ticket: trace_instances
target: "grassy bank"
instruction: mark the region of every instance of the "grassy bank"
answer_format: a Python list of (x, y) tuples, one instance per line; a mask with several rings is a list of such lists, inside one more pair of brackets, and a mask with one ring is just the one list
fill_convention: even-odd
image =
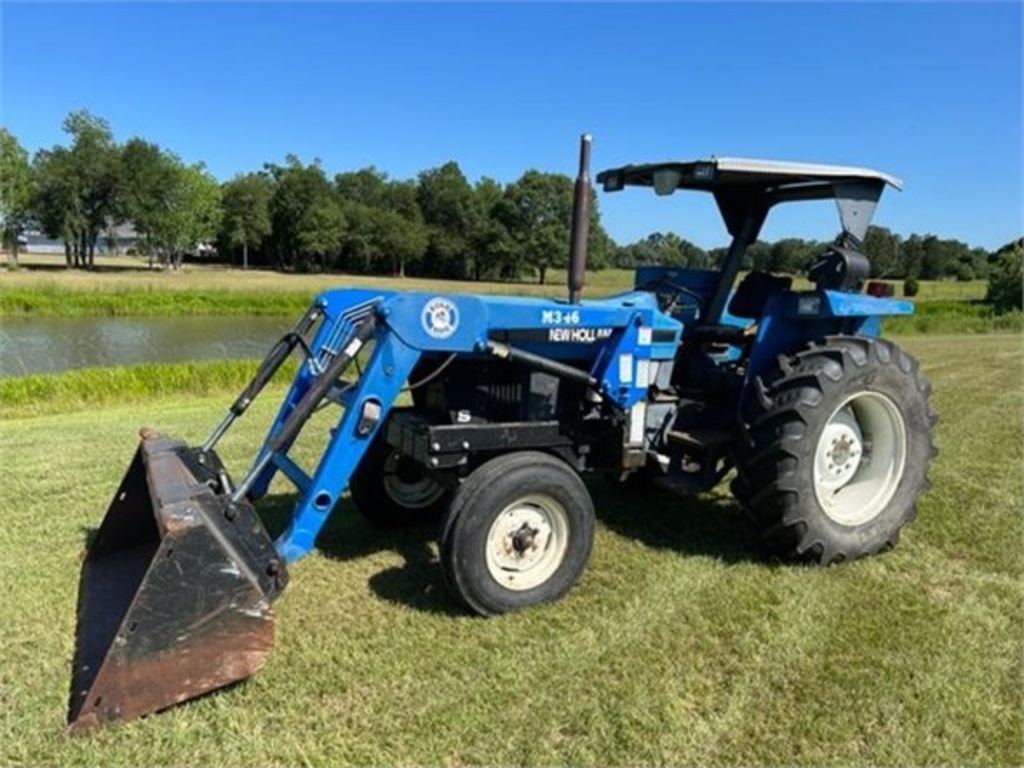
[(309, 305), (314, 292), (291, 292), (264, 290), (254, 291), (191, 288), (177, 289), (115, 287), (110, 289), (71, 289), (50, 283), (30, 287), (0, 286), (0, 317), (93, 317), (136, 316), (140, 317), (211, 316), (269, 316), (298, 317)]
[[(53, 413), (63, 413), (118, 404), (138, 403), (194, 396), (222, 395), (225, 399), (239, 392), (250, 380), (257, 368), (259, 360), (223, 360), (76, 369), (54, 374), (37, 374), (13, 377), (0, 377), (0, 418), (16, 418)], [(285, 363), (278, 375), (285, 384), (295, 372), (295, 362)]]
[[(1020, 690), (1024, 609), (1021, 495), (1021, 348), (1017, 338), (981, 336), (970, 341), (926, 336), (905, 341), (934, 383), (941, 453), (932, 473), (933, 486), (899, 546), (886, 555), (825, 570), (766, 563), (751, 529), (724, 489), (696, 501), (652, 494), (640, 505), (592, 483), (599, 522), (593, 557), (582, 581), (563, 603), (485, 621), (464, 615), (443, 591), (432, 530), (374, 531), (343, 500), (312, 555), (291, 568), (292, 584), (278, 603), (278, 643), (266, 669), (246, 683), (124, 727), (68, 738), (62, 731), (72, 650), (79, 559), (85, 534), (97, 525), (135, 447), (135, 428), (143, 423), (196, 442), (223, 413), (224, 397), (192, 395), (89, 409), (67, 415), (0, 421), (1, 497), (5, 641), (0, 660), (0, 765), (200, 766), (401, 764), (489, 765), (788, 764), (1017, 765), (1024, 750)], [(238, 472), (250, 461), (276, 404), (273, 396), (258, 402), (221, 445), (224, 458)], [(305, 432), (295, 454), (304, 467), (313, 464), (333, 414), (325, 410)], [(287, 485), (277, 482), (259, 509), (277, 523), (295, 499)]]

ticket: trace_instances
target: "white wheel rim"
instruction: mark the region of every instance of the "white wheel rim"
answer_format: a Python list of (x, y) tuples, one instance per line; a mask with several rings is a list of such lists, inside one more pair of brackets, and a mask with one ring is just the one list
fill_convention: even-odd
[(823, 511), (835, 522), (850, 526), (862, 525), (876, 518), (887, 506), (897, 490), (905, 468), (907, 452), (907, 438), (904, 420), (896, 404), (888, 397), (879, 393), (865, 391), (849, 397), (835, 410), (822, 431), (816, 447), (813, 470), (815, 495)]
[(422, 470), (414, 480), (402, 476), (402, 456), (393, 450), (384, 462), (383, 473), (383, 484), (385, 492), (392, 501), (404, 508), (414, 510), (426, 508), (441, 498), (445, 492), (445, 487)]
[(568, 549), (569, 527), (568, 515), (563, 505), (551, 496), (544, 494), (535, 494), (518, 499), (504, 508), (493, 521), (486, 538), (486, 564), (491, 577), (503, 587), (515, 591), (529, 590), (546, 582), (559, 568)]

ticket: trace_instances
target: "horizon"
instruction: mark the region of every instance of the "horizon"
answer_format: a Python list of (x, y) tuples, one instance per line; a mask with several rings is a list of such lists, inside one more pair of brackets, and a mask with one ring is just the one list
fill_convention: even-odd
[[(905, 192), (884, 194), (874, 222), (901, 235), (932, 233), (992, 251), (1021, 236), (1021, 8), (1020, 4), (875, 6), (657, 5), (524, 5), (32, 5), (6, 3), (0, 8), (3, 124), (32, 152), (65, 141), (59, 126), (67, 113), (82, 107), (108, 120), (118, 141), (139, 135), (206, 167), (221, 181), (295, 154), (307, 162), (319, 156), (328, 175), (372, 165), (399, 180), (454, 159), (472, 182), (489, 175), (506, 185), (530, 168), (573, 175), (578, 133), (595, 135), (593, 170), (634, 162), (732, 155), (865, 166), (891, 172), (906, 182)], [(727, 239), (711, 198), (705, 195), (673, 196), (669, 202), (637, 190), (599, 199), (603, 225), (621, 245), (658, 231), (672, 231), (704, 248), (720, 247)], [(770, 217), (761, 239), (831, 239), (838, 226), (833, 203), (812, 203), (781, 210)], [(118, 39), (120, 56), (80, 55), (79, 40)], [(866, 41), (849, 52), (835, 49), (837, 31), (843, 39)], [(34, 55), (38, 30), (47, 31), (47, 56)], [(623, 53), (623, 40), (640, 42)]]

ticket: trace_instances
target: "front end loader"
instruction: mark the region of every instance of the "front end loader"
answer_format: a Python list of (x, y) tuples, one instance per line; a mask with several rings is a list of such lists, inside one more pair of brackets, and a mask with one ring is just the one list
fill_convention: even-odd
[[(596, 510), (582, 475), (600, 472), (615, 483), (647, 485), (684, 495), (707, 491), (733, 474), (733, 489), (774, 555), (828, 564), (872, 554), (893, 545), (913, 513), (932, 456), (930, 390), (912, 358), (879, 336), (881, 317), (914, 310), (866, 280), (869, 260), (858, 250), (883, 188), (900, 182), (882, 173), (857, 168), (725, 159), (618, 167), (597, 176), (607, 192), (646, 186), (663, 195), (687, 188), (713, 194), (733, 240), (721, 264), (713, 270), (652, 266), (637, 269), (635, 289), (602, 299), (582, 301), (589, 201), (589, 137), (584, 137), (574, 198), (568, 299), (357, 289), (326, 290), (275, 346), (204, 444), (194, 447), (147, 430), (84, 559), (80, 581), (77, 636), (68, 717), (73, 730), (146, 715), (251, 676), (264, 664), (273, 642), (273, 603), (288, 583), (288, 565), (308, 553), (346, 489), (360, 513), (379, 526), (439, 520), (440, 562), (448, 587), (468, 610), (486, 617), (558, 599), (574, 585), (586, 565), (593, 539)], [(744, 255), (774, 204), (817, 199), (836, 199), (843, 232), (810, 268), (814, 289), (793, 291), (789, 279), (753, 270), (736, 285)], [(215, 447), (290, 355), (300, 353), (301, 365), (249, 470), (235, 482)], [(325, 406), (338, 409), (338, 420), (315, 467), (302, 468), (288, 453), (310, 415)], [(259, 503), (278, 472), (298, 490), (294, 510), (281, 536), (272, 541), (258, 515)]]

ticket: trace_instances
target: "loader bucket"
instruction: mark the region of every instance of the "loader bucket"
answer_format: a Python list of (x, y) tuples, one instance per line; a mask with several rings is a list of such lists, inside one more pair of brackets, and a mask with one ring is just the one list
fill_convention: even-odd
[(68, 713), (69, 729), (75, 730), (145, 715), (251, 676), (263, 665), (273, 643), (273, 615), (270, 602), (286, 585), (286, 570), (256, 513), (248, 502), (233, 503), (229, 497), (230, 482), (215, 452), (206, 453), (145, 430), (142, 441), (83, 561), (79, 589), (76, 644)]

